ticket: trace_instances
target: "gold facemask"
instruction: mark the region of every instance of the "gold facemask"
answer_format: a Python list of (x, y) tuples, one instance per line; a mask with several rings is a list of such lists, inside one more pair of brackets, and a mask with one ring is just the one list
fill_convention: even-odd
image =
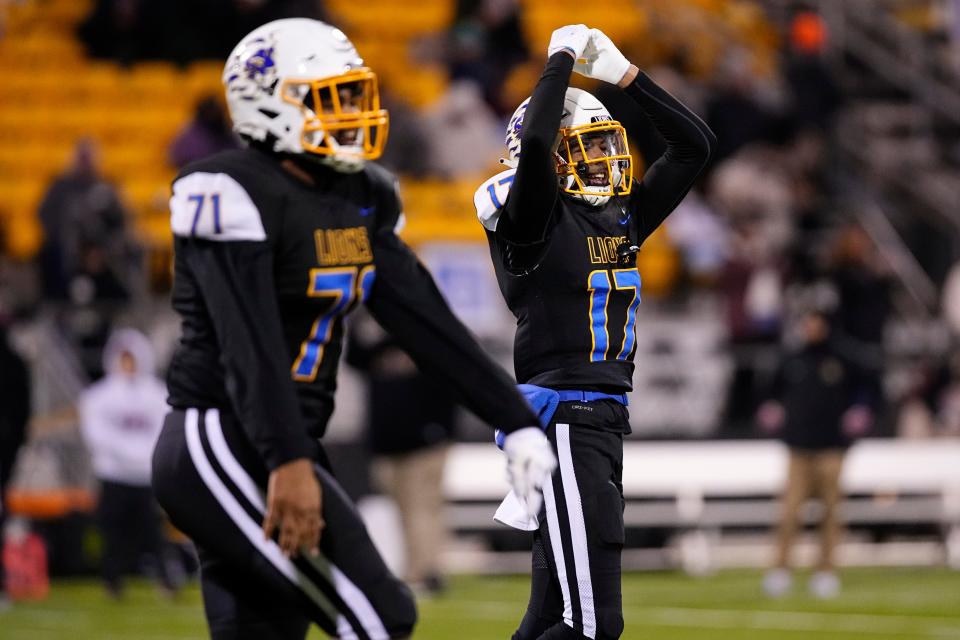
[(281, 94), (284, 101), (298, 106), (305, 113), (305, 121), (301, 138), (301, 144), (306, 152), (324, 156), (338, 155), (373, 161), (381, 156), (387, 137), (389, 121), (388, 112), (381, 108), (376, 76), (369, 68), (364, 67), (333, 77), (316, 80), (286, 79), (281, 87)]
[[(560, 129), (560, 141), (557, 148), (557, 173), (562, 179), (561, 186), (566, 193), (599, 196), (629, 195), (632, 187), (632, 160), (629, 150), (625, 131), (618, 121), (608, 120)], [(606, 187), (603, 191), (601, 185), (589, 185), (590, 174), (597, 175), (593, 168), (598, 165), (606, 171)], [(600, 146), (602, 153), (599, 157), (591, 157), (590, 149), (596, 145)]]

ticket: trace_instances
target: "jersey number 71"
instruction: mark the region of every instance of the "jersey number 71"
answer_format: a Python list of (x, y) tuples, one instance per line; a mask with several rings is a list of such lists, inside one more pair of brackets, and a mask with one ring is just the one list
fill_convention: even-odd
[(292, 366), (291, 370), (294, 380), (305, 382), (314, 381), (326, 347), (330, 339), (333, 326), (336, 320), (350, 311), (358, 302), (362, 302), (368, 298), (374, 281), (375, 271), (373, 264), (362, 267), (326, 268), (311, 268), (307, 292), (309, 297), (332, 297), (334, 301), (330, 308), (313, 323), (309, 336), (301, 345), (299, 354)]

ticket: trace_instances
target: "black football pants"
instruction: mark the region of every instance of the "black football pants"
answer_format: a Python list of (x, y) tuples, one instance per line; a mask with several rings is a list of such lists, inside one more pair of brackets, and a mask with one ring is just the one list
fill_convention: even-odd
[(624, 542), (622, 482), (622, 434), (588, 425), (565, 422), (571, 416), (562, 403), (547, 434), (557, 453), (559, 464), (550, 483), (544, 489), (544, 506), (540, 513), (540, 526), (534, 535), (531, 595), (527, 611), (512, 640), (547, 640), (574, 639), (611, 640), (619, 638), (623, 631), (621, 584), (621, 554)]
[(211, 637), (215, 640), (303, 640), (312, 621), (329, 635), (344, 640), (386, 640), (409, 637), (416, 620), (415, 604), (409, 589), (388, 571), (353, 505), (331, 474), (316, 465), (323, 494), (322, 516), (325, 522), (319, 558), (286, 558), (274, 540), (264, 540), (261, 528), (265, 510), (265, 490), (268, 473), (232, 416), (211, 409), (173, 410), (167, 417), (153, 456), (153, 483), (156, 496), (174, 524), (195, 541), (200, 557), (203, 600)]

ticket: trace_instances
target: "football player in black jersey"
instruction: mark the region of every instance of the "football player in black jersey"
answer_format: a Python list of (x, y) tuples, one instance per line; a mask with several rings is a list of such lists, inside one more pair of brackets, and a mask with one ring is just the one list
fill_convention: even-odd
[[(532, 403), (548, 421), (547, 433), (558, 455), (559, 468), (544, 489), (544, 507), (537, 518), (528, 518), (510, 495), (501, 507), (497, 519), (534, 533), (532, 590), (527, 611), (513, 639), (619, 638), (623, 630), (620, 559), (624, 536), (622, 484), (622, 439), (629, 431), (626, 394), (632, 387), (635, 318), (640, 299), (640, 276), (636, 267), (636, 251), (682, 199), (710, 158), (716, 138), (700, 119), (631, 64), (602, 32), (578, 24), (555, 30), (549, 46), (547, 65), (531, 97), (521, 104), (509, 122), (506, 141), (511, 168), (486, 181), (475, 193), (475, 206), (487, 235), (501, 291), (516, 320), (515, 373)], [(568, 86), (571, 71), (620, 86), (667, 142), (666, 151), (635, 181), (624, 129), (590, 93)]]
[(223, 79), (235, 130), (249, 143), (246, 149), (225, 152), (187, 166), (175, 180), (170, 204), (175, 253), (173, 305), (182, 317), (182, 336), (168, 374), (170, 411), (153, 455), (154, 491), (175, 525), (192, 538), (200, 554), (203, 599), (212, 638), (304, 639), (311, 621), (337, 638), (380, 640), (409, 637), (417, 615), (409, 590), (386, 569), (355, 509), (333, 477), (319, 442), (332, 411), (344, 316), (362, 302), (426, 373), (437, 375), (462, 402), (489, 423), (507, 427), (508, 476), (530, 512), (540, 509), (540, 486), (548, 480), (557, 461), (537, 419), (507, 374), (493, 364), (446, 305), (429, 275), (396, 234), (403, 220), (394, 178), (369, 161), (379, 157), (387, 135), (388, 114), (380, 107), (375, 78), (342, 32), (320, 21), (291, 19), (272, 22), (253, 31), (239, 43), (226, 63)]

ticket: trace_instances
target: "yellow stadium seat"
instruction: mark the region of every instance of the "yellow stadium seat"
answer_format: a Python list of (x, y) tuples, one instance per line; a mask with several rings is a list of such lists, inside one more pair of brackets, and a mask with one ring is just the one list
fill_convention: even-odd
[(85, 61), (82, 47), (73, 39), (68, 36), (59, 36), (40, 32), (22, 37), (10, 37), (4, 44), (3, 56), (8, 59), (16, 59), (19, 64), (34, 70), (46, 69), (54, 67), (63, 68), (75, 68), (83, 65)]
[(68, 163), (71, 151), (69, 148), (57, 147), (49, 147), (42, 145), (29, 145), (19, 147), (15, 153), (5, 152), (2, 155), (3, 170), (1, 175), (17, 180), (17, 187), (21, 189), (24, 182), (47, 182), (64, 169)]
[[(169, 142), (190, 119), (196, 102), (203, 95), (223, 96), (221, 61), (196, 62), (183, 71), (167, 63), (143, 63), (126, 70), (108, 62), (87, 60), (73, 34), (75, 26), (92, 7), (92, 0), (26, 0), (8, 5), (6, 31), (0, 42), (0, 57), (17, 61), (16, 68), (5, 69), (5, 80), (0, 86), (0, 204), (6, 220), (16, 220), (10, 250), (27, 257), (39, 246), (40, 235), (35, 216), (40, 197), (52, 178), (65, 169), (77, 139), (89, 136), (101, 142), (104, 170), (119, 184), (137, 218), (137, 228), (157, 252), (169, 252), (169, 231), (165, 199), (173, 173), (166, 156)], [(513, 71), (504, 90), (509, 103), (517, 103), (529, 94), (542, 68), (542, 53), (554, 28), (564, 23), (581, 22), (603, 29), (616, 43), (635, 49), (645, 65), (662, 59), (680, 47), (686, 47), (692, 70), (707, 76), (720, 58), (719, 53), (736, 41), (753, 52), (759, 70), (776, 67), (777, 35), (755, 3), (739, 0), (671, 0), (667, 2), (638, 2), (634, 0), (520, 0), (522, 24), (532, 53), (531, 61)], [(386, 87), (410, 104), (421, 109), (435, 101), (446, 90), (447, 80), (443, 64), (415, 64), (410, 58), (411, 46), (424, 35), (441, 33), (451, 24), (456, 3), (424, 0), (327, 0), (327, 6)], [(482, 240), (482, 228), (468, 214), (477, 179), (454, 182), (404, 180), (401, 192), (411, 219), (404, 236), (414, 242), (437, 238)], [(669, 250), (650, 253), (665, 274), (671, 265)], [(658, 30), (656, 39), (648, 34), (655, 19)]]
[(18, 260), (27, 260), (32, 258), (39, 250), (43, 242), (43, 232), (35, 215), (9, 217), (6, 222), (5, 227), (6, 244), (5, 251), (12, 258)]
[(4, 206), (10, 216), (35, 216), (43, 195), (49, 184), (49, 180), (37, 179), (21, 179), (14, 182), (0, 182), (0, 193), (4, 194)]
[(166, 211), (148, 214), (137, 219), (136, 228), (138, 235), (150, 248), (164, 250), (169, 250), (172, 246), (172, 234), (169, 221), (169, 215)]
[(169, 198), (169, 182), (155, 179), (130, 178), (122, 182), (122, 188), (126, 201), (134, 208), (142, 213), (165, 209)]
[(202, 96), (210, 94), (222, 96), (224, 92), (222, 81), (223, 62), (200, 61), (192, 64), (187, 70), (183, 80), (182, 90), (192, 105)]
[(40, 0), (35, 2), (39, 7), (42, 13), (42, 19), (45, 24), (53, 25), (66, 31), (86, 17), (92, 9), (92, 3), (88, 0)]

